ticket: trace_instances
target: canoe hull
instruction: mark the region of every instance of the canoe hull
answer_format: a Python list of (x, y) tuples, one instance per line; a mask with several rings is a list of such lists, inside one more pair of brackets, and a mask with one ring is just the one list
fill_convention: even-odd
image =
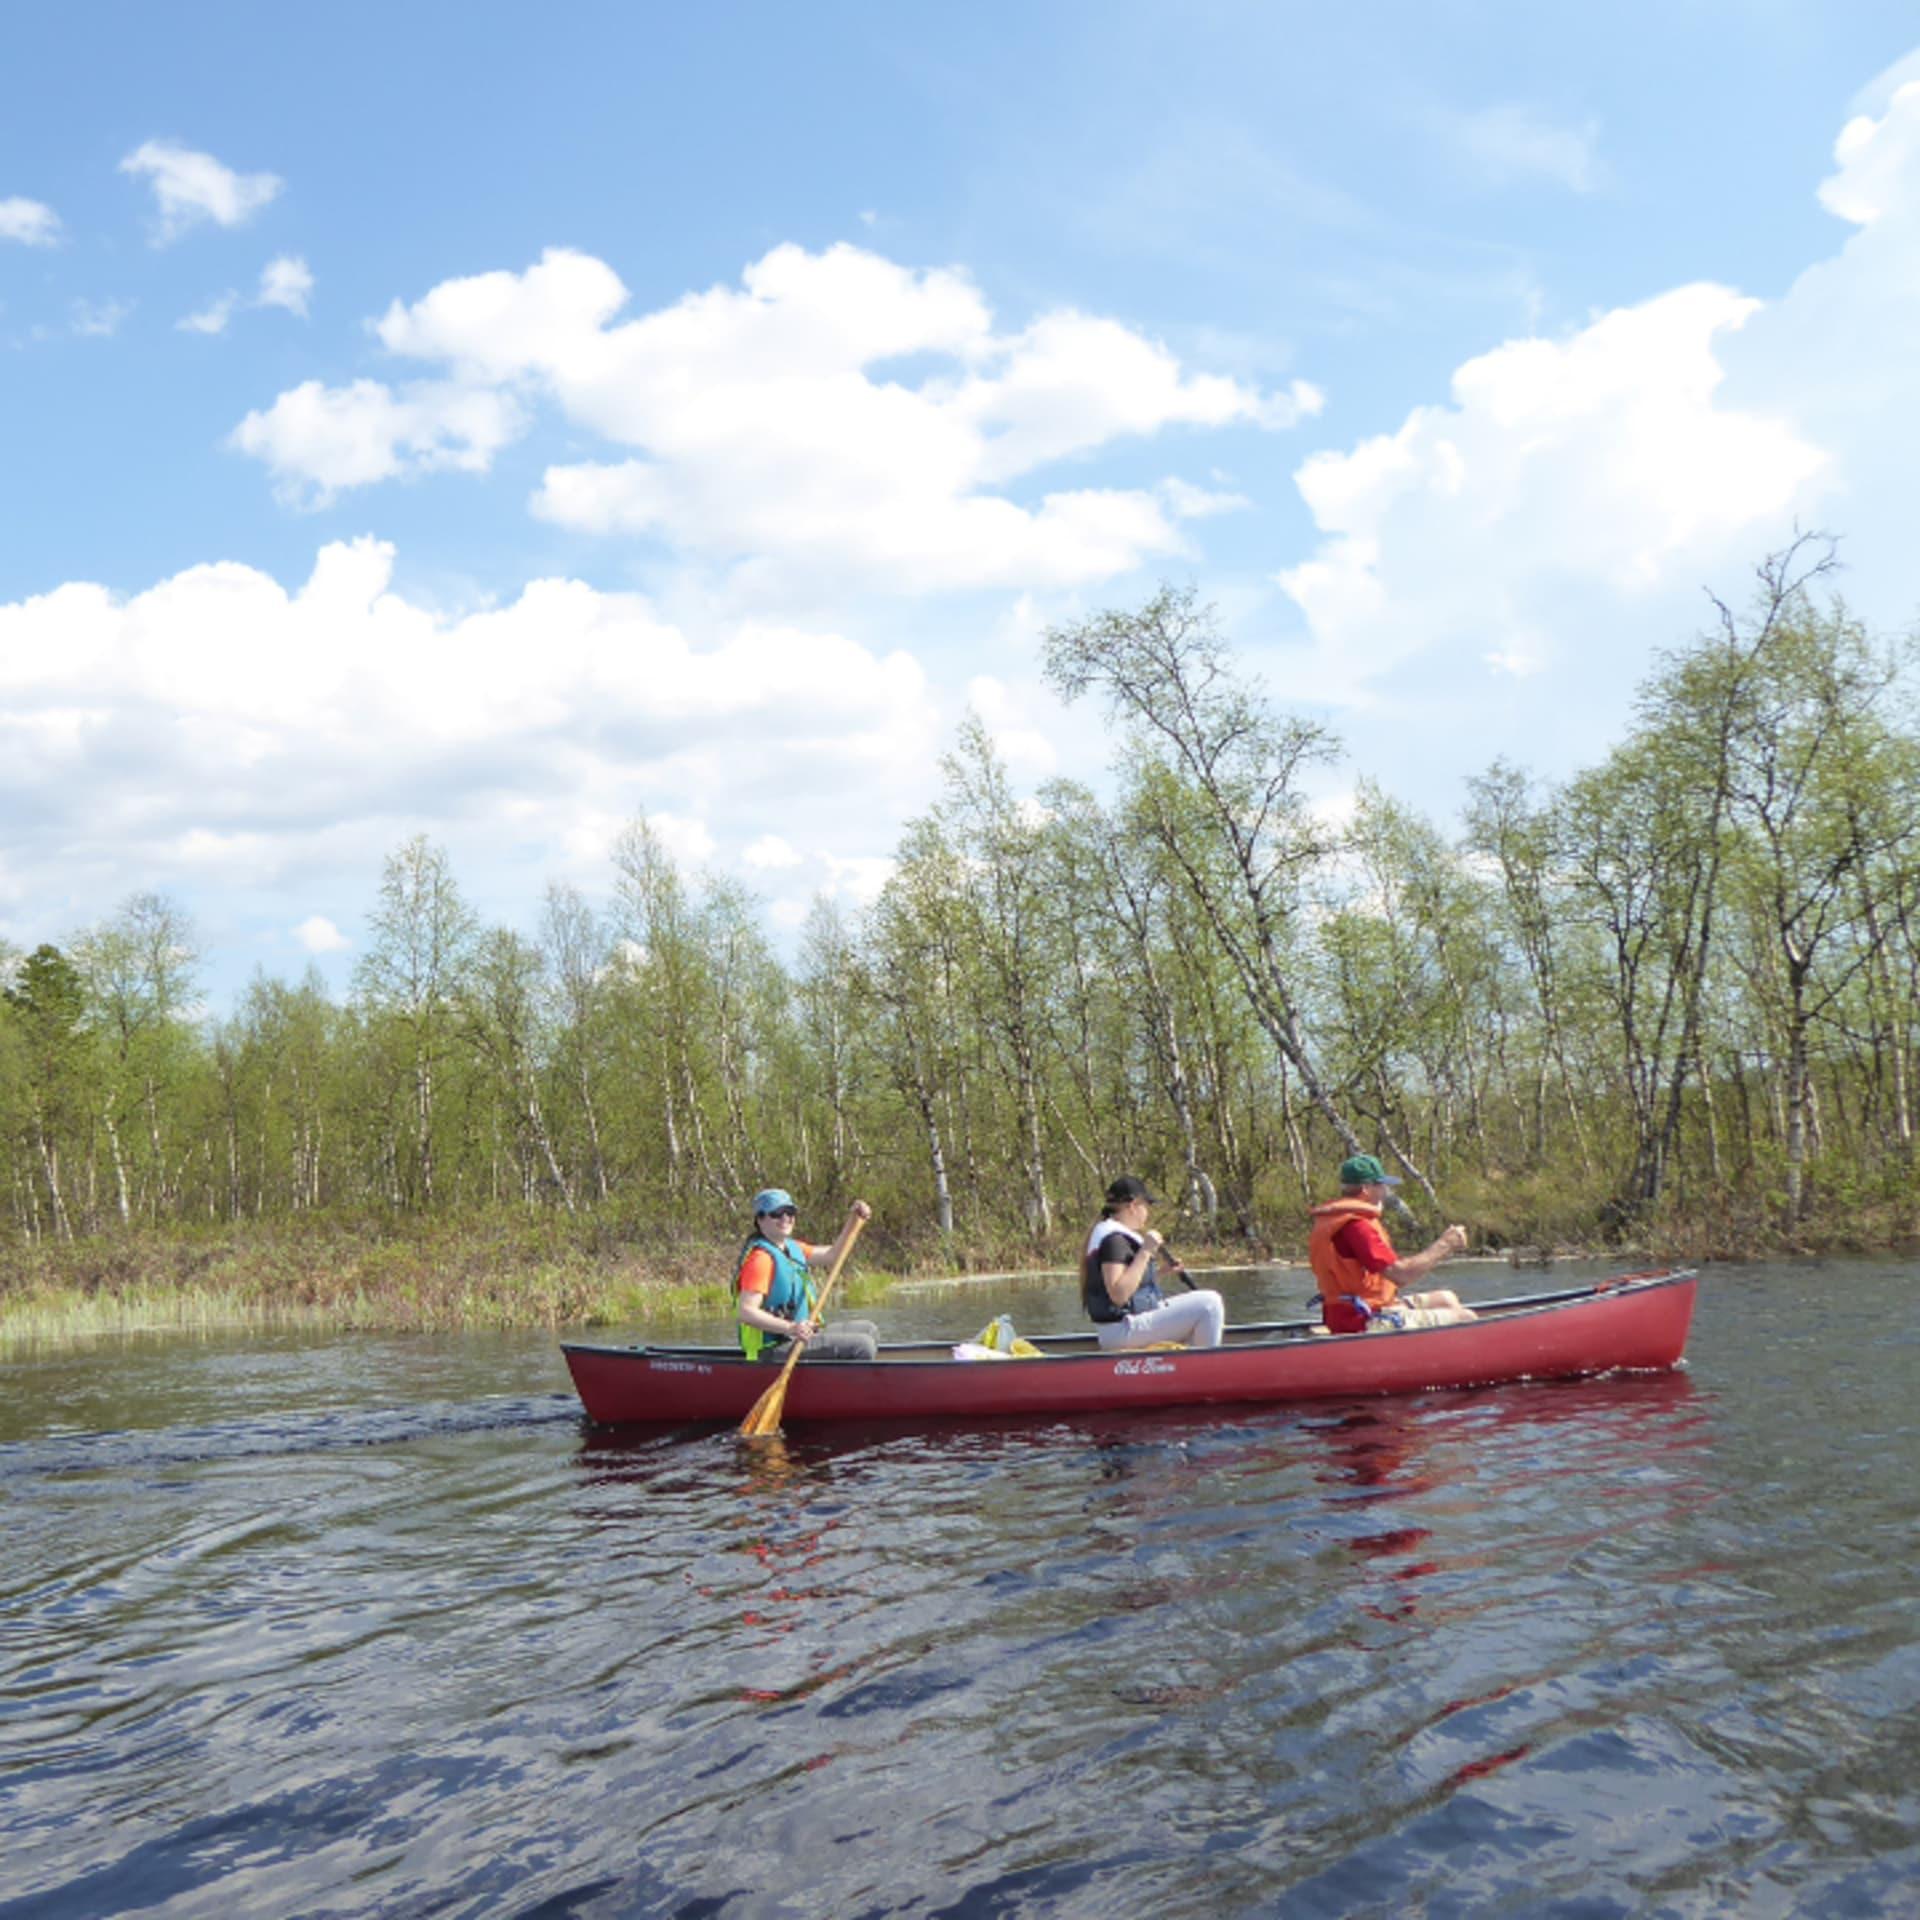
[[(993, 1419), (1186, 1406), (1347, 1399), (1631, 1371), (1668, 1371), (1682, 1361), (1695, 1303), (1697, 1277), (1691, 1272), (1646, 1276), (1511, 1310), (1490, 1302), (1475, 1323), (1406, 1332), (1323, 1337), (1288, 1336), (1212, 1349), (1107, 1353), (1085, 1347), (1040, 1359), (961, 1362), (934, 1348), (872, 1362), (800, 1361), (791, 1374), (782, 1417), (784, 1425), (843, 1420)], [(773, 1368), (717, 1348), (626, 1347), (564, 1342), (563, 1352), (589, 1419), (607, 1425), (739, 1421), (774, 1379)]]

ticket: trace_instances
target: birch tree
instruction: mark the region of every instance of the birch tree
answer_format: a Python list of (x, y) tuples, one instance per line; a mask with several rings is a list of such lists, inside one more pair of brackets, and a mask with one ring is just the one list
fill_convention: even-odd
[(436, 1195), (435, 1111), (439, 1077), (451, 1043), (457, 1001), (466, 984), (473, 957), (477, 922), (460, 894), (445, 852), (421, 835), (408, 840), (385, 861), (376, 907), (369, 919), (370, 945), (355, 974), (358, 990), (367, 1008), (398, 1030), (411, 1089), (412, 1149), (412, 1195), (420, 1206), (433, 1207)]
[[(1164, 587), (1136, 612), (1111, 612), (1048, 632), (1045, 642), (1046, 677), (1069, 701), (1097, 692), (1123, 727), (1120, 757), (1129, 788), (1129, 807), (1181, 876), (1262, 1026), (1314, 1107), (1349, 1153), (1363, 1144), (1323, 1073), (1304, 1023), (1299, 957), (1309, 887), (1334, 849), (1334, 839), (1308, 805), (1304, 777), (1337, 754), (1332, 736), (1313, 723), (1275, 711), (1239, 681), (1211, 609), (1200, 606), (1195, 590)], [(1418, 1169), (1408, 1168), (1437, 1210), (1437, 1200)]]

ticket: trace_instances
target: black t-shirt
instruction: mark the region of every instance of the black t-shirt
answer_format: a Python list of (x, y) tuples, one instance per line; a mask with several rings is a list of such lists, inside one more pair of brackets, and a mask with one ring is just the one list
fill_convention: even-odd
[(1117, 1227), (1103, 1237), (1086, 1258), (1083, 1269), (1083, 1303), (1090, 1319), (1110, 1324), (1164, 1304), (1164, 1297), (1157, 1285), (1157, 1264), (1151, 1259), (1142, 1280), (1125, 1308), (1115, 1305), (1106, 1287), (1104, 1268), (1109, 1264), (1123, 1269), (1132, 1264), (1142, 1242)]

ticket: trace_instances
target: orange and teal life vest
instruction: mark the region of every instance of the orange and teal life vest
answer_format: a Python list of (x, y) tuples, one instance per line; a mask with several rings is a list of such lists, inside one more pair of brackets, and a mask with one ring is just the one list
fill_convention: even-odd
[[(790, 1243), (784, 1248), (757, 1234), (750, 1237), (743, 1246), (735, 1277), (736, 1294), (748, 1255), (757, 1249), (766, 1251), (772, 1258), (773, 1278), (763, 1303), (766, 1311), (791, 1322), (811, 1315), (816, 1298), (804, 1252)], [(739, 1321), (738, 1331), (743, 1350), (749, 1358), (758, 1358), (766, 1345), (785, 1346), (786, 1337)]]

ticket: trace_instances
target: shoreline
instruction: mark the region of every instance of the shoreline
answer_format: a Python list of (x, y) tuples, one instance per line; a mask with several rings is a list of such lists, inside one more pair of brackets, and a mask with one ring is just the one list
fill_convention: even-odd
[[(670, 1326), (727, 1315), (731, 1293), (712, 1279), (648, 1275), (626, 1262), (599, 1273), (502, 1268), (491, 1275), (443, 1274), (442, 1285), (425, 1292), (410, 1287), (371, 1289), (350, 1279), (318, 1296), (307, 1287), (266, 1288), (255, 1273), (172, 1283), (150, 1280), (31, 1285), (0, 1291), (0, 1359), (77, 1342), (159, 1336), (212, 1336), (289, 1331), (385, 1334), (531, 1331), (587, 1332), (615, 1327)], [(982, 1286), (1071, 1281), (1070, 1267), (1040, 1266), (975, 1272), (899, 1275), (877, 1270), (844, 1278), (836, 1298), (845, 1306), (873, 1305), (898, 1296), (970, 1291)], [(1262, 1272), (1307, 1273), (1304, 1260), (1278, 1259), (1190, 1266), (1196, 1280)], [(1450, 1265), (1480, 1269), (1532, 1267), (1611, 1256), (1574, 1254), (1520, 1263), (1499, 1254), (1465, 1255)]]
[[(74, 1242), (0, 1242), (0, 1352), (9, 1353), (81, 1339), (282, 1329), (383, 1332), (640, 1327), (730, 1316), (736, 1240), (714, 1232), (675, 1234), (634, 1222), (491, 1213), (459, 1219), (339, 1215), (183, 1229), (141, 1228)], [(1478, 1249), (1447, 1263), (1456, 1270), (1541, 1270), (1591, 1261), (1646, 1266), (1912, 1254), (1911, 1233), (1808, 1235), (1800, 1243), (1739, 1244), (1678, 1220), (1657, 1238), (1667, 1245), (1591, 1248), (1537, 1243)], [(946, 1270), (953, 1249), (936, 1240), (895, 1237), (868, 1248), (875, 1261), (845, 1274), (834, 1298), (842, 1311), (889, 1298), (1040, 1282), (1071, 1283), (1077, 1268), (1057, 1257), (1030, 1262), (1016, 1237), (981, 1244), (982, 1271)], [(1259, 1272), (1306, 1274), (1298, 1251), (1250, 1261), (1235, 1244), (1189, 1264), (1196, 1281)]]

